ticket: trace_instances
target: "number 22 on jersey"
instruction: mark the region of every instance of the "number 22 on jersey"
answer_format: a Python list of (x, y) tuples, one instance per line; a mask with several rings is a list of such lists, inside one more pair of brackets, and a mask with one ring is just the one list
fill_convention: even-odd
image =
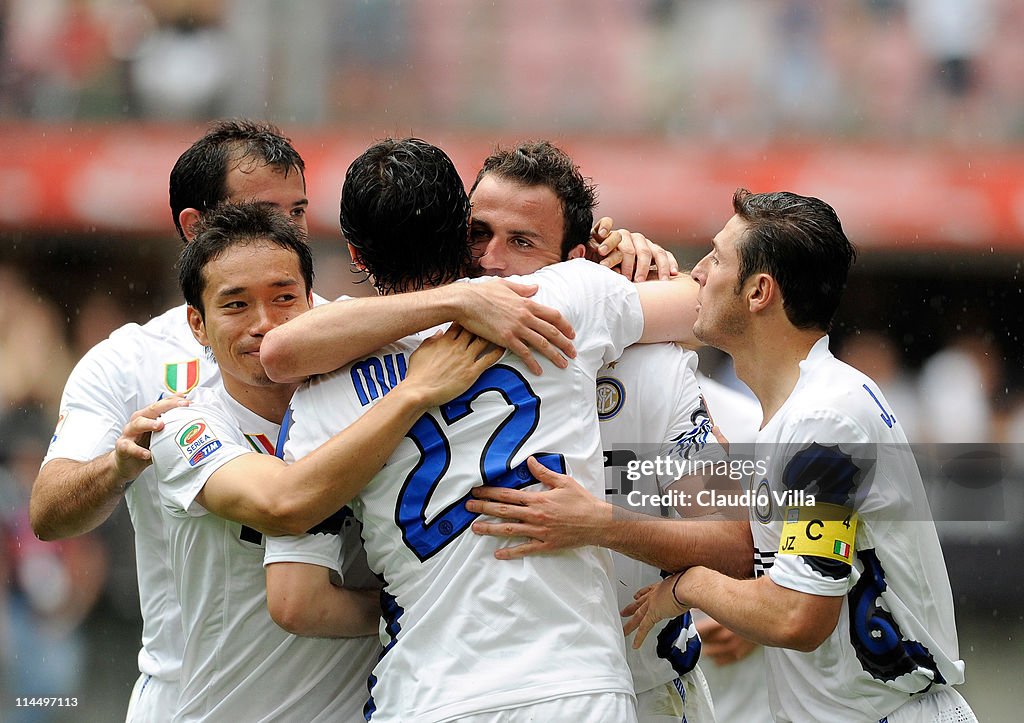
[[(426, 561), (464, 532), (478, 515), (465, 510), (465, 504), (472, 495), (468, 492), (427, 521), (426, 509), (435, 490), (442, 481), (451, 464), (452, 448), (449, 437), (457, 434), (459, 422), (473, 413), (472, 403), (484, 393), (493, 392), (501, 395), (512, 411), (497, 426), (483, 444), (479, 462), (480, 484), (519, 489), (536, 483), (524, 461), (513, 468), (511, 462), (537, 428), (540, 420), (540, 399), (520, 373), (510, 367), (500, 364), (487, 369), (466, 393), (439, 407), (444, 426), (428, 413), (416, 422), (406, 436), (412, 440), (420, 452), (420, 459), (405, 479), (397, 500), (396, 517), (404, 542), (422, 561)], [(565, 473), (565, 460), (560, 454), (537, 452), (532, 455), (543, 465), (559, 473)], [(458, 451), (465, 453), (461, 443)]]

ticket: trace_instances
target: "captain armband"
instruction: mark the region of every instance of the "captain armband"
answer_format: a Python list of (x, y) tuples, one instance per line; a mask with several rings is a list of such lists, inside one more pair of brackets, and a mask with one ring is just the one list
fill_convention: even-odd
[(813, 506), (787, 507), (785, 511), (779, 550), (778, 555), (803, 555), (830, 559), (850, 564), (852, 560), (858, 517), (854, 511), (842, 506), (824, 503), (819, 503)]

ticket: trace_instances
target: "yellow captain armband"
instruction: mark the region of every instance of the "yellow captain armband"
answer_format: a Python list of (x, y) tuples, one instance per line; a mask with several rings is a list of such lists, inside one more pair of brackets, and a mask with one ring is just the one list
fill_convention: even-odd
[(819, 503), (813, 506), (789, 507), (785, 509), (781, 540), (778, 555), (806, 555), (831, 559), (851, 564), (858, 519), (857, 514), (848, 508), (842, 506), (824, 503)]

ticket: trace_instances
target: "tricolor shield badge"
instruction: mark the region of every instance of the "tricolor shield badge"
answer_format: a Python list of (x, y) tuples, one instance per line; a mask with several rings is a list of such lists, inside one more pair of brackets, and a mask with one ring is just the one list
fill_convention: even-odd
[(177, 394), (186, 394), (196, 387), (199, 381), (199, 358), (184, 362), (172, 363), (165, 364), (165, 386), (171, 392)]

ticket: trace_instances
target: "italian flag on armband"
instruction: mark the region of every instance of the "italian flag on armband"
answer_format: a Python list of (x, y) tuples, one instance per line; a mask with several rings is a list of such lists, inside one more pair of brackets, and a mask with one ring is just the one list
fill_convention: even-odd
[(199, 359), (194, 359), (189, 361), (165, 364), (165, 386), (171, 392), (177, 394), (185, 394), (195, 388), (199, 380)]

